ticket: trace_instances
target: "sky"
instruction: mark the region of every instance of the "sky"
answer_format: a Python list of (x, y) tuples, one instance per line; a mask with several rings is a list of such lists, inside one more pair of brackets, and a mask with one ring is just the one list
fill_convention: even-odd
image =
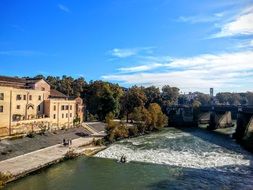
[(180, 88), (182, 92), (191, 92), (195, 91), (208, 92), (211, 86), (216, 92), (221, 91), (238, 92), (253, 91), (253, 0), (117, 0), (35, 0), (0, 0), (0, 75), (13, 76), (34, 76), (39, 74), (56, 76), (69, 75), (75, 78), (84, 77), (87, 81), (94, 80), (103, 80), (116, 83), (126, 87), (137, 85), (149, 86), (154, 85), (160, 87), (164, 85), (176, 86)]

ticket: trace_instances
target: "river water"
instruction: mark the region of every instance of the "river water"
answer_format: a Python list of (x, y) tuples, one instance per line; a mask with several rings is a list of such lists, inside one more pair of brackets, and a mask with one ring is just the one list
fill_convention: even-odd
[[(89, 158), (82, 157), (61, 163), (51, 167), (36, 174), (28, 176), (22, 179), (7, 185), (5, 189), (12, 190), (35, 190), (54, 189), (52, 190), (89, 189), (93, 190), (100, 189), (106, 190), (117, 189), (127, 190), (130, 189), (228, 189), (253, 189), (253, 155), (244, 150), (227, 135), (194, 128), (181, 130), (173, 128), (168, 128), (163, 131), (135, 138), (123, 140), (112, 145), (105, 150), (98, 153), (95, 157)], [(123, 164), (116, 162), (122, 155), (126, 156), (129, 163)]]

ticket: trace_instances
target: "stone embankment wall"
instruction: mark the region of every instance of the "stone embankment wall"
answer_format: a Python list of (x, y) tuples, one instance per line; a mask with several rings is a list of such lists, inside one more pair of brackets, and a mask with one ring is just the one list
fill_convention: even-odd
[(6, 137), (4, 136), (14, 135), (27, 134), (31, 132), (40, 133), (38, 132), (45, 131), (53, 131), (61, 129), (71, 128), (74, 127), (74, 124), (69, 125), (68, 123), (60, 125), (57, 125), (57, 123), (52, 123), (50, 119), (51, 118), (43, 118), (39, 119), (36, 119), (26, 120), (15, 122), (12, 123), (14, 124), (10, 127), (12, 128), (4, 127), (0, 128), (0, 137)]

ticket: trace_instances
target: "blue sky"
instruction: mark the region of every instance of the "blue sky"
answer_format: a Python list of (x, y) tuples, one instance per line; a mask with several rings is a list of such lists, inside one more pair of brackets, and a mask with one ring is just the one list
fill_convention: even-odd
[(21, 76), (33, 76), (38, 74), (49, 75), (70, 75), (76, 78), (82, 75), (87, 81), (100, 79), (118, 83), (124, 86), (139, 85), (151, 85), (162, 86), (166, 84), (179, 87), (182, 92), (197, 91), (207, 92), (210, 87), (214, 87), (216, 91), (252, 91), (253, 87), (253, 0), (208, 0), (202, 1), (194, 0), (111, 0), (102, 1), (86, 0), (65, 1), (47, 0), (39, 0), (35, 1), (29, 0), (0, 0), (0, 75)]

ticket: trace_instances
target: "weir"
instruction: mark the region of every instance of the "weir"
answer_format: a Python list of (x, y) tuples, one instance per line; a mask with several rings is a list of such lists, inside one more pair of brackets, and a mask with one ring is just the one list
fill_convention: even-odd
[(167, 109), (167, 114), (169, 118), (169, 126), (176, 127), (186, 127), (197, 126), (200, 124), (207, 124), (207, 130), (214, 130), (220, 128), (225, 128), (233, 126), (232, 119), (236, 119), (237, 123), (236, 131), (233, 137), (240, 143), (245, 146), (248, 150), (253, 151), (253, 106), (235, 107), (237, 106), (202, 106), (195, 108), (189, 106), (185, 106), (179, 105), (181, 106), (174, 106)]

